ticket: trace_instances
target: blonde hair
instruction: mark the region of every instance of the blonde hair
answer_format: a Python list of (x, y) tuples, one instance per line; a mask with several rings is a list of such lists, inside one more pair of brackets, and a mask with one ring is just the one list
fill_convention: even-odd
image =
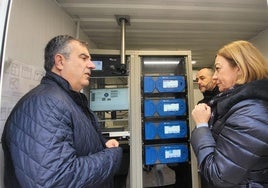
[(225, 58), (232, 67), (237, 67), (241, 69), (242, 74), (239, 78), (236, 83), (238, 84), (242, 84), (257, 80), (268, 78), (268, 63), (264, 56), (261, 53), (254, 45), (249, 42), (241, 40), (239, 41), (235, 41), (224, 46), (217, 52), (217, 55), (219, 55)]

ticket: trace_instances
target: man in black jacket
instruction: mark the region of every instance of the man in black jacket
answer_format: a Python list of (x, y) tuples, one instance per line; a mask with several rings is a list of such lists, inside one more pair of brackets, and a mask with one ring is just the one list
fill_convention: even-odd
[(214, 70), (211, 68), (201, 68), (197, 73), (196, 78), (198, 85), (199, 89), (203, 94), (204, 98), (197, 103), (205, 103), (207, 104), (213, 97), (219, 93), (218, 86), (217, 88), (216, 83), (217, 82), (213, 81), (212, 77), (214, 73)]
[[(212, 78), (214, 71), (212, 68), (201, 68), (197, 73), (196, 78), (199, 88), (199, 89), (203, 94), (204, 98), (197, 103), (205, 103), (207, 104), (214, 96), (216, 96), (219, 92), (218, 88)], [(187, 163), (180, 163), (182, 164), (172, 166), (170, 164), (170, 168), (174, 170), (176, 175), (176, 181), (174, 187), (184, 188), (188, 188), (192, 187), (191, 183), (191, 179), (189, 176), (191, 173), (190, 165)], [(209, 188), (209, 184), (208, 186), (206, 182), (203, 178), (201, 180), (202, 188)]]
[[(198, 84), (199, 89), (203, 94), (203, 99), (201, 99), (198, 103), (198, 104), (203, 103), (209, 104), (207, 103), (215, 96), (219, 93), (219, 91), (215, 81), (212, 79), (214, 72), (215, 71), (211, 68), (203, 68), (199, 70), (196, 75), (196, 80)], [(207, 182), (202, 176), (201, 179), (201, 187), (204, 188), (210, 188), (210, 186)]]

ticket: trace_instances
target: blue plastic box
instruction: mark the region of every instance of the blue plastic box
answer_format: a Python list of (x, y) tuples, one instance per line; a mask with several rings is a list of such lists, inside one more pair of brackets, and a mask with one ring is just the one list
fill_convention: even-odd
[(163, 76), (157, 77), (145, 76), (144, 79), (144, 93), (150, 93), (161, 92), (159, 93), (166, 92), (181, 92), (185, 91), (185, 78), (182, 76)]
[(144, 102), (144, 115), (145, 117), (164, 116), (178, 116), (185, 115), (186, 113), (186, 103), (185, 99), (165, 99), (161, 100), (145, 99)]
[(168, 144), (166, 145), (148, 145), (144, 146), (144, 163), (147, 165), (160, 164), (177, 163), (181, 163), (186, 162), (189, 160), (188, 153), (189, 152), (187, 144)]
[(165, 139), (179, 138), (183, 138), (187, 137), (187, 135), (188, 131), (186, 121), (165, 121), (161, 122), (146, 122), (145, 124), (144, 131), (145, 129), (144, 136), (145, 140)]

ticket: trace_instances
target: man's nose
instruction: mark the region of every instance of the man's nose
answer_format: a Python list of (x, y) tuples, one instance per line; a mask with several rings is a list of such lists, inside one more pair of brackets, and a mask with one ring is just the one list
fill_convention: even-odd
[(91, 69), (95, 69), (96, 67), (94, 63), (90, 60), (89, 61), (88, 67)]

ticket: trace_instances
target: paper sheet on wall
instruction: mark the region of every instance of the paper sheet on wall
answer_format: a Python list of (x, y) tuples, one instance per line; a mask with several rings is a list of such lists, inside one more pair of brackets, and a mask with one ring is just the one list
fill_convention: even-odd
[(23, 95), (40, 83), (41, 78), (44, 76), (45, 72), (42, 66), (38, 68), (31, 65), (25, 64), (20, 62), (16, 60), (6, 60), (4, 66), (3, 82), (2, 93), (1, 107), (0, 116), (0, 132), (1, 136), (4, 126), (6, 120), (11, 111), (14, 106)]

